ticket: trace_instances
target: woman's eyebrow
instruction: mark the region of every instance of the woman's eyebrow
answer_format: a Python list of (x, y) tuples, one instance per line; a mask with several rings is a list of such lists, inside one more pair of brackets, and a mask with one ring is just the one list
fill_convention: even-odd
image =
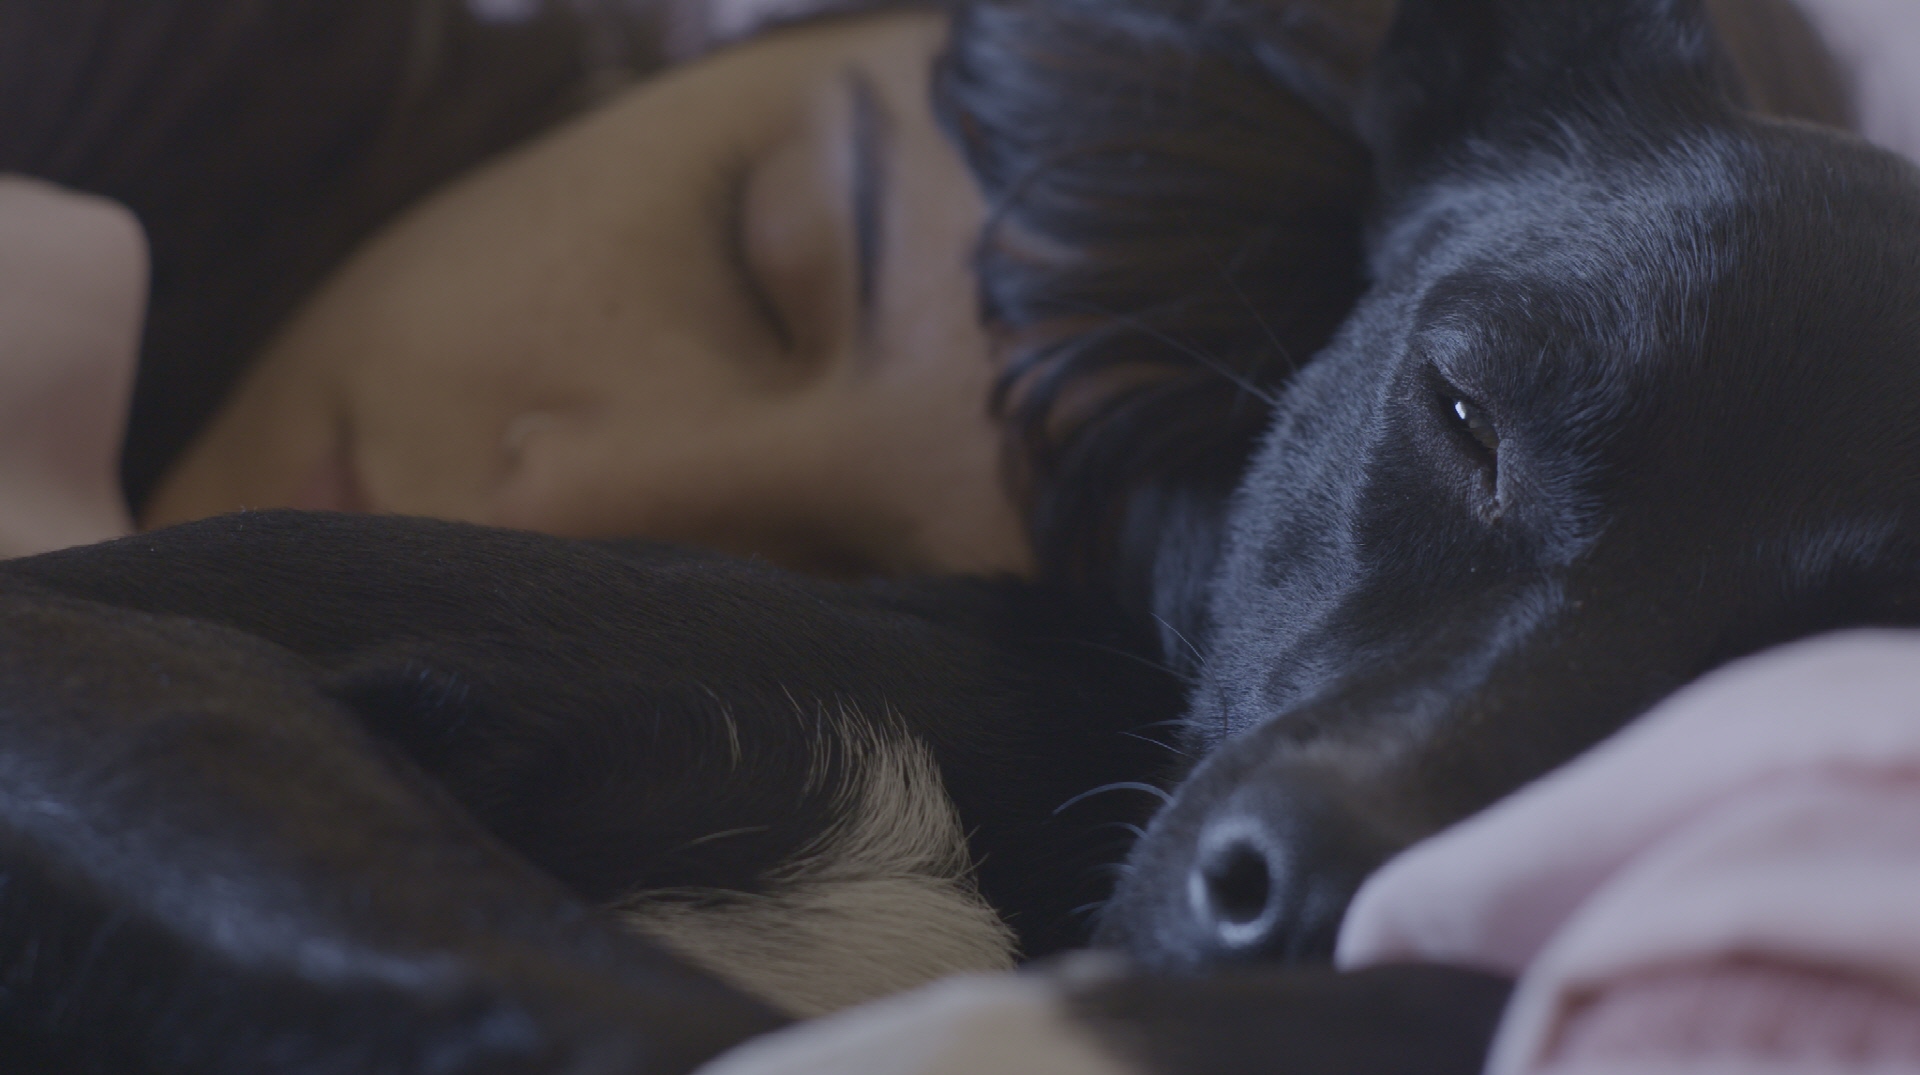
[(872, 324), (880, 264), (884, 243), (885, 203), (889, 177), (888, 164), (893, 137), (893, 121), (870, 75), (851, 66), (844, 76), (850, 99), (852, 166), (850, 192), (856, 259), (859, 308), (863, 329)]

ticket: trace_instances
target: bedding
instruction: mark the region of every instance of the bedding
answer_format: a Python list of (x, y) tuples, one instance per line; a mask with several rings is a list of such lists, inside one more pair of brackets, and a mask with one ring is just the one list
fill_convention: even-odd
[(1920, 160), (1920, 49), (1920, 5), (1907, 0), (1795, 0), (1847, 75), (1851, 84), (1857, 129), (1867, 138), (1916, 160)]
[(1491, 1075), (1608, 1070), (1822, 1072), (1920, 1070), (1920, 921), (1913, 913), (1920, 886), (1920, 631), (1873, 631), (1832, 636), (1775, 650), (1708, 675), (1579, 761), (1391, 863), (1364, 887), (1345, 923), (1339, 959), (1348, 968), (1414, 959), (1473, 966), (1522, 975), (1490, 1063)]

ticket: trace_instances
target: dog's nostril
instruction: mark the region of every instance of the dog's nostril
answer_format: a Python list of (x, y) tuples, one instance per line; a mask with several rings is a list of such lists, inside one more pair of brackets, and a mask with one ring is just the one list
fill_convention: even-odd
[(1266, 856), (1256, 847), (1246, 841), (1236, 841), (1221, 849), (1200, 867), (1199, 873), (1213, 917), (1223, 924), (1243, 927), (1256, 922), (1266, 914), (1271, 897), (1273, 884)]

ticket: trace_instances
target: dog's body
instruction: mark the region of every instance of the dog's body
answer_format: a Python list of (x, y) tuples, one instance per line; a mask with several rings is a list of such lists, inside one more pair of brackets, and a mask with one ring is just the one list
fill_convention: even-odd
[[(566, 975), (520, 968), (537, 956), (582, 974), (611, 952), (544, 954), (545, 947), (617, 945), (587, 905), (804, 1015), (965, 969), (988, 970), (1077, 941), (1125, 834), (1158, 800), (1136, 793), (1074, 797), (1165, 765), (1152, 727), (1178, 709), (1178, 685), (1115, 638), (1028, 588), (984, 582), (839, 588), (716, 557), (636, 545), (600, 545), (410, 520), (258, 513), (1, 567), (0, 674), (7, 702), (0, 801), (9, 847), (0, 957), (11, 1002), (0, 1005), (0, 1037), (115, 1070), (265, 1071), (267, 1051), (354, 1061), (357, 1070), (412, 1070), (424, 1040), (521, 1070), (575, 1070), (534, 1046)], [(597, 1034), (614, 1042), (664, 1034), (673, 1047), (634, 1070), (672, 1070), (773, 1020), (771, 1013), (641, 948), (642, 982), (601, 999)], [(264, 1044), (247, 1031), (327, 998), (355, 1005), (353, 1020), (292, 1019)], [(111, 939), (115, 973), (102, 977), (86, 938)]]
[[(1, 763), (0, 1034), (61, 1061), (119, 1070), (263, 1070), (290, 1056), (312, 1070), (674, 1071), (778, 1020), (767, 1008), (614, 931), (587, 906), (625, 906), (646, 931), (744, 977), (719, 942), (739, 936), (913, 938), (931, 965), (1004, 962), (1012, 948), (979, 897), (1003, 911), (1032, 953), (1073, 939), (1071, 908), (1098, 898), (1091, 825), (1136, 820), (1147, 804), (1120, 793), (1053, 810), (1096, 786), (1154, 779), (1170, 756), (1136, 735), (1180, 706), (1175, 683), (1081, 620), (1020, 587), (833, 588), (715, 559), (382, 520), (247, 516), (0, 568)], [(1339, 339), (1293, 383), (1237, 505), (1187, 728), (1200, 764), (1139, 846), (1101, 929), (1147, 963), (1180, 968), (1325, 953), (1352, 887), (1383, 857), (1575, 754), (1702, 669), (1769, 643), (1843, 624), (1920, 621), (1920, 173), (1833, 132), (1751, 119), (1722, 98), (1710, 33), (1692, 0), (1406, 0), (1365, 115), (1385, 177), (1370, 293)], [(1309, 970), (1183, 982), (1124, 978), (1080, 990), (1080, 1015), (1158, 1071), (1263, 1070), (1276, 1054), (1338, 1070), (1473, 1070), (1503, 994), (1499, 984), (1444, 972), (1352, 979)], [(823, 929), (760, 930), (765, 908)], [(902, 894), (952, 927), (936, 932), (891, 897)], [(1397, 1032), (1415, 1038), (1395, 1057), (1364, 1051)], [(1267, 1004), (1323, 1016), (1274, 1022)]]

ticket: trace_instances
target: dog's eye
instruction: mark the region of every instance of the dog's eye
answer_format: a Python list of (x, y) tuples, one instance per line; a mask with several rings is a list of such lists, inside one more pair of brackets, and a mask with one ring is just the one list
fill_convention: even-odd
[(1475, 404), (1461, 399), (1454, 399), (1451, 404), (1451, 410), (1468, 433), (1489, 453), (1497, 456), (1499, 444), (1499, 434), (1482, 409)]

